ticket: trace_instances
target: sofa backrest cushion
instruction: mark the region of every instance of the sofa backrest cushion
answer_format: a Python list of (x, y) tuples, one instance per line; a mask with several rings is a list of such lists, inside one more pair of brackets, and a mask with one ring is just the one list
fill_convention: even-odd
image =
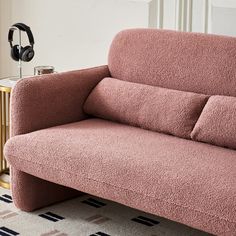
[(196, 33), (191, 33), (152, 29), (133, 29), (120, 32), (115, 38), (112, 43), (109, 54), (108, 66), (112, 77), (122, 80), (156, 86), (179, 90), (211, 95), (221, 95), (236, 96), (236, 38), (232, 37), (211, 35)]
[(87, 99), (84, 105), (84, 111), (88, 114), (94, 115), (94, 116), (127, 124), (150, 130), (171, 134), (183, 138), (189, 138), (192, 130), (208, 98), (208, 96), (198, 94), (189, 92), (185, 92), (146, 85), (118, 80), (113, 78), (105, 78), (96, 86)]
[(212, 144), (231, 148), (236, 149), (236, 97), (218, 96), (211, 96), (205, 106), (191, 134), (192, 139), (198, 141), (206, 142)]

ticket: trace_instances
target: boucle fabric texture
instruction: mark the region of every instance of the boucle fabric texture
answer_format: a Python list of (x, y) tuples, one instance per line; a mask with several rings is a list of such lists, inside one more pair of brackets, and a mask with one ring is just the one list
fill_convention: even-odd
[(29, 78), (25, 78), (17, 82), (17, 84), (13, 89), (11, 100), (11, 137), (19, 134), (31, 132), (36, 130), (53, 126), (81, 120), (87, 117), (86, 116), (83, 111), (83, 103), (91, 91), (101, 79), (110, 75), (107, 65), (98, 67), (74, 71), (46, 75)]
[[(111, 200), (176, 221), (181, 222), (190, 226), (219, 235), (235, 236), (236, 228), (236, 187), (235, 183), (236, 175), (236, 151), (176, 137), (99, 119), (90, 119), (82, 121), (55, 127), (13, 137), (6, 143), (5, 153), (10, 164), (15, 168), (41, 178), (107, 199)], [(29, 189), (27, 179), (21, 187)]]
[(111, 73), (111, 77), (132, 82), (140, 83), (180, 90), (193, 92), (210, 95), (225, 95), (236, 96), (236, 38), (232, 37), (211, 35), (196, 33), (188, 33), (164, 30), (148, 29), (132, 29), (120, 32), (115, 38), (112, 43), (109, 54), (108, 66)]
[[(21, 80), (13, 89), (11, 102), (11, 133), (13, 137), (6, 144), (5, 155), (11, 165), (13, 183), (19, 181), (12, 189), (13, 199), (19, 208), (30, 211), (76, 195), (69, 187), (118, 202), (141, 210), (168, 218), (217, 235), (233, 236), (236, 231), (236, 187), (235, 182), (236, 151), (146, 130), (111, 122), (94, 119), (82, 121), (88, 117), (83, 110), (83, 104), (94, 87), (105, 77), (114, 77), (120, 80), (209, 95), (236, 96), (236, 38), (149, 29), (134, 29), (118, 34), (112, 44), (109, 56), (109, 65), (85, 70), (55, 74)], [(40, 200), (35, 199), (38, 194)], [(51, 185), (47, 181), (55, 183)]]
[(127, 124), (140, 127), (146, 129), (170, 134), (184, 138), (189, 138), (195, 124), (204, 106), (207, 102), (208, 96), (189, 92), (185, 92), (146, 85), (118, 80), (113, 78), (105, 78), (96, 86), (86, 100), (84, 107), (85, 112), (94, 116)]
[(236, 149), (236, 97), (218, 96), (212, 96), (207, 103), (202, 112), (199, 119), (196, 124), (191, 134), (192, 139), (195, 140), (209, 143), (214, 144), (220, 146)]
[[(98, 67), (74, 71), (53, 74), (23, 79), (18, 81), (11, 94), (11, 128), (11, 136), (27, 133), (37, 130), (53, 126), (81, 120), (87, 117), (83, 110), (83, 104), (88, 95), (101, 79), (110, 75), (107, 65)], [(63, 200), (70, 198), (79, 194), (73, 190), (53, 184), (18, 170), (13, 165), (11, 168), (11, 173), (12, 193), (14, 202), (21, 210), (29, 211)], [(56, 144), (49, 143), (47, 149)], [(37, 159), (36, 155), (32, 160)]]

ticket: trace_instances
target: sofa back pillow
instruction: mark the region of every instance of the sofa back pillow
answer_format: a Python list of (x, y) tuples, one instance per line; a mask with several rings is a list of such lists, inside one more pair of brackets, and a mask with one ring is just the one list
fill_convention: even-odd
[(193, 140), (205, 142), (216, 145), (236, 149), (236, 98), (234, 97), (222, 96), (216, 95), (210, 97), (199, 118), (191, 134), (191, 137)]
[(189, 138), (192, 130), (208, 98), (208, 96), (192, 93), (157, 87), (141, 84), (123, 81), (112, 78), (104, 78), (93, 90), (88, 97), (84, 105), (84, 111), (88, 114), (93, 115), (97, 117), (135, 126), (154, 131), (162, 132), (184, 138)]

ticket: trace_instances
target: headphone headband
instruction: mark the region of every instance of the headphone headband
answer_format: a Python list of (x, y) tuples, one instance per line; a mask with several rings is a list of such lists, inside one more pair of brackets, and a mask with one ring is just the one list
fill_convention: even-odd
[(26, 25), (22, 23), (17, 23), (13, 25), (12, 25), (10, 29), (9, 28), (8, 38), (8, 42), (9, 42), (11, 47), (13, 47), (12, 43), (13, 41), (14, 27), (15, 27), (22, 31), (25, 31), (28, 37), (30, 45), (33, 47), (34, 43), (34, 38), (32, 33), (30, 27), (29, 27)]

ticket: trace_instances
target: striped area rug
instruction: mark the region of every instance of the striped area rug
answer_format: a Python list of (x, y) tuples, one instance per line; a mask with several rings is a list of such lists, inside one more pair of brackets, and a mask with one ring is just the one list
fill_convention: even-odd
[(13, 204), (10, 191), (0, 188), (0, 236), (13, 236), (17, 235), (28, 236), (163, 236), (207, 236), (208, 234), (168, 220), (163, 218), (144, 213), (124, 206), (116, 203), (88, 195), (86, 195), (67, 201), (30, 213), (23, 212), (17, 209)]

